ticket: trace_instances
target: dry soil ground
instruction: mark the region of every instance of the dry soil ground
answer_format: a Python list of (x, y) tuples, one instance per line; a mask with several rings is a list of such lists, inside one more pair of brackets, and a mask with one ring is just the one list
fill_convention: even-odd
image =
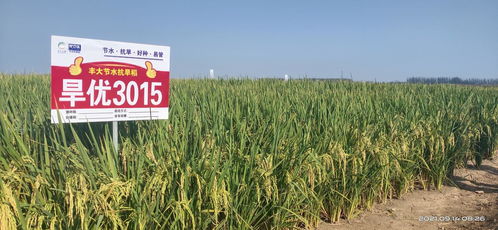
[[(318, 226), (317, 230), (346, 229), (353, 229), (357, 230), (366, 229), (415, 229), (419, 230), (440, 229), (498, 229), (498, 155), (495, 154), (494, 159), (484, 161), (481, 167), (477, 168), (470, 166), (467, 168), (455, 170), (454, 179), (456, 186), (444, 186), (441, 191), (436, 190), (428, 191), (417, 190), (411, 193), (406, 194), (399, 199), (392, 199), (383, 204), (376, 204), (373, 209), (365, 212), (352, 220), (342, 220), (337, 223), (322, 223)], [(485, 216), (485, 221), (475, 221), (470, 218), (480, 217)], [(437, 220), (427, 221), (431, 216), (439, 218)], [(456, 221), (446, 221), (448, 217)], [(418, 219), (426, 217), (425, 222)]]

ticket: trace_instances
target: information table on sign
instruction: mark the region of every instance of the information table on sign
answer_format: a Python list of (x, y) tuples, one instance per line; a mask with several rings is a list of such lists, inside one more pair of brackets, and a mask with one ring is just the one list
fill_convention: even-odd
[(69, 123), (115, 121), (168, 119), (170, 56), (170, 47), (164, 46), (150, 45), (69, 37), (68, 37), (52, 36), (51, 43), (51, 119), (52, 123)]

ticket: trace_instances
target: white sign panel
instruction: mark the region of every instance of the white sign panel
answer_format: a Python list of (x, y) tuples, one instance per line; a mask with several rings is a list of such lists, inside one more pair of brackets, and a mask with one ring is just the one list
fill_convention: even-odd
[(67, 123), (165, 119), (168, 119), (169, 101), (170, 47), (166, 46), (151, 45), (79, 38), (56, 36), (52, 36), (51, 43), (51, 119), (52, 123)]

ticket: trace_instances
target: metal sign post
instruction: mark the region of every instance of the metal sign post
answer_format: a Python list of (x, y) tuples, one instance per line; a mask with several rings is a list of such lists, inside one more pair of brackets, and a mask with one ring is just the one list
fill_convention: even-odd
[(112, 128), (113, 132), (112, 132), (114, 148), (117, 153), (119, 149), (118, 140), (118, 121), (113, 121), (112, 124)]

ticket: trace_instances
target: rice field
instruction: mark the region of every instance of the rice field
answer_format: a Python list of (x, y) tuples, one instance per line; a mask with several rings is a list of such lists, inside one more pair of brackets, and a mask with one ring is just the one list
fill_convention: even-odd
[(120, 151), (114, 152), (109, 123), (51, 125), (50, 120), (50, 77), (46, 75), (0, 75), (0, 229), (278, 229), (311, 228), (321, 221), (336, 221), (341, 218), (352, 218), (375, 203), (400, 196), (416, 188), (440, 188), (455, 168), (470, 160), (478, 164), (494, 151), (498, 129), (498, 89), (492, 87), (344, 82), (297, 80), (287, 82), (276, 80), (171, 80), (170, 119), (165, 121), (120, 122)]

